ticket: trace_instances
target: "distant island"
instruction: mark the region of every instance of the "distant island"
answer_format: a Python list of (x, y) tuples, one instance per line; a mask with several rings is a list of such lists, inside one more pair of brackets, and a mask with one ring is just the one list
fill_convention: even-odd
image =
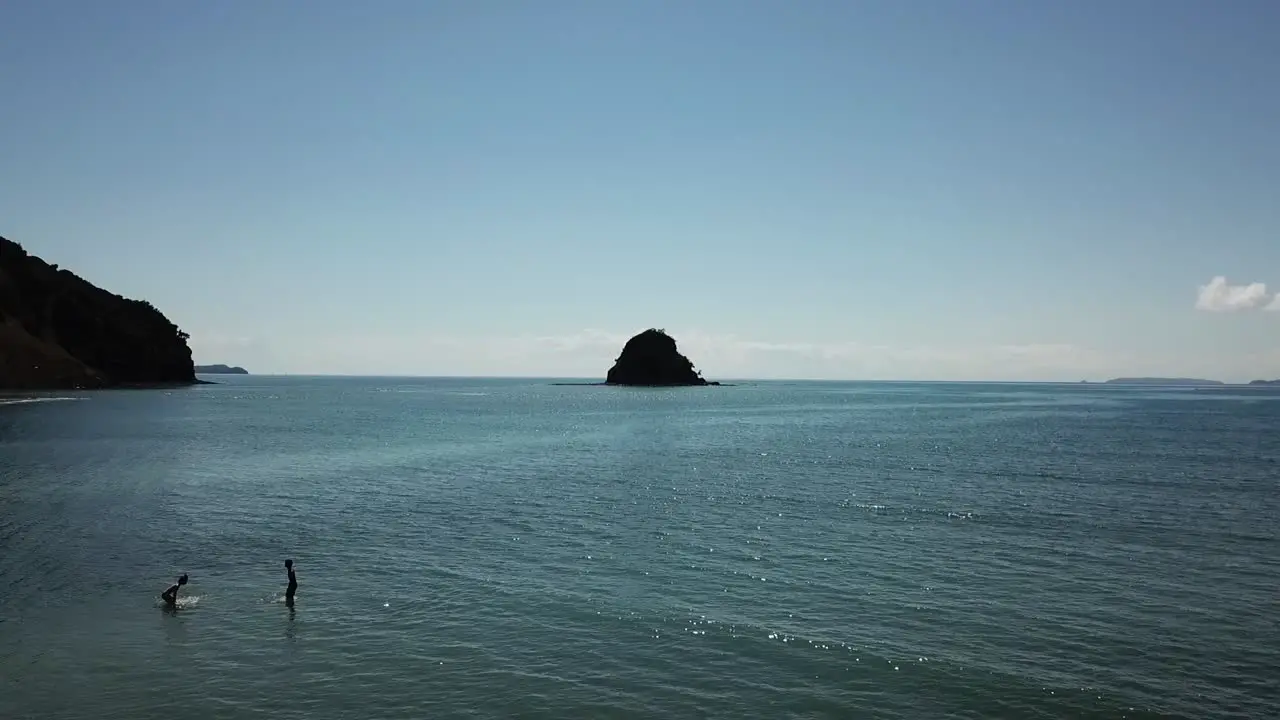
[(50, 389), (81, 389), (147, 385), (177, 385), (198, 383), (186, 334), (147, 301), (128, 299), (97, 287), (69, 271), (27, 253), (20, 244), (0, 236), (0, 389), (21, 390)]
[(211, 365), (199, 365), (195, 366), (194, 370), (196, 374), (228, 374), (249, 375), (248, 371), (242, 367), (236, 366), (230, 366), (223, 364), (215, 364)]
[(614, 364), (607, 374), (606, 385), (643, 386), (692, 386), (719, 385), (719, 382), (707, 382), (694, 367), (692, 362), (678, 351), (675, 340), (663, 330), (651, 328), (640, 333), (628, 340)]
[(1213, 386), (1226, 385), (1222, 381), (1192, 378), (1170, 378), (1148, 377), (1137, 377), (1135, 378), (1118, 378), (1105, 381), (1105, 384), (1126, 385), (1150, 385), (1173, 386)]
[(1280, 379), (1274, 380), (1264, 380), (1260, 379), (1258, 380), (1254, 380), (1249, 383), (1249, 385), (1254, 386), (1280, 386)]

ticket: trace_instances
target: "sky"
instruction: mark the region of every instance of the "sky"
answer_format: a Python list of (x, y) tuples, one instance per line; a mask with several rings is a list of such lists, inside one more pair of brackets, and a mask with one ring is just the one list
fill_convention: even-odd
[(240, 364), (257, 373), (603, 377), (627, 337), (648, 327), (664, 327), (708, 378), (1079, 380), (1126, 375), (1197, 376), (1240, 381), (1280, 375), (1280, 5), (1269, 0), (1124, 0), (1120, 2), (828, 0), (566, 1), (289, 0), (176, 3), (163, 0), (16, 0), (0, 10), (0, 234), (114, 292), (151, 301), (190, 335), (196, 362)]

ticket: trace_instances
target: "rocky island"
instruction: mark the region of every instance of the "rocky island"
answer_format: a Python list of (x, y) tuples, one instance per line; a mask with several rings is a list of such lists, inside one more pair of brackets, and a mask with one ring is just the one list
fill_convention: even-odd
[(606, 385), (645, 386), (690, 386), (719, 385), (719, 382), (707, 382), (694, 367), (692, 362), (678, 351), (675, 340), (663, 330), (651, 328), (636, 335), (628, 340), (612, 368), (607, 373)]
[(69, 271), (27, 253), (18, 243), (0, 237), (0, 388), (25, 390), (97, 388), (145, 385), (197, 384), (188, 336), (148, 302), (125, 298), (97, 287)]
[(196, 374), (226, 374), (249, 375), (248, 371), (242, 367), (236, 366), (230, 366), (223, 364), (215, 364), (211, 365), (199, 365), (195, 366), (194, 370)]

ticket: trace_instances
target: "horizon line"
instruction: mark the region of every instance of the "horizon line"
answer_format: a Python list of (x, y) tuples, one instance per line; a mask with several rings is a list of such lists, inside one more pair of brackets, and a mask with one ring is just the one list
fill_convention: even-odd
[[(1150, 379), (1178, 381), (1179, 386), (1187, 386), (1187, 381), (1201, 381), (1212, 385), (1247, 386), (1254, 381), (1242, 381), (1238, 382), (1186, 376), (1118, 376), (1104, 380), (1085, 379), (1075, 380), (1048, 379), (1036, 380), (960, 379), (909, 379), (770, 377), (718, 377), (717, 382), (812, 382), (835, 383), (890, 383), (897, 384), (920, 383), (949, 384), (1027, 384), (1051, 385), (1116, 384), (1116, 380), (1152, 378)], [(555, 375), (479, 375), (457, 374), (363, 374), (341, 373), (289, 372), (251, 373), (246, 374), (230, 373), (196, 373), (208, 377), (270, 377), (367, 379), (522, 380), (579, 381), (604, 385), (604, 379), (593, 376)], [(1132, 383), (1140, 385), (1159, 385), (1159, 383)]]

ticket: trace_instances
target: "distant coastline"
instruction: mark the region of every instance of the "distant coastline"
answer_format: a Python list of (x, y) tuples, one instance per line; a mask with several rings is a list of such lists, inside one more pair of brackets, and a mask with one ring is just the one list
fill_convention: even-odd
[(1221, 381), (1197, 378), (1172, 378), (1150, 377), (1126, 377), (1107, 380), (1103, 384), (1118, 385), (1148, 385), (1171, 386), (1221, 386), (1227, 384)]
[(194, 369), (196, 374), (225, 374), (248, 375), (249, 373), (245, 368), (237, 366), (230, 366), (223, 364), (213, 364), (211, 365), (196, 365)]

